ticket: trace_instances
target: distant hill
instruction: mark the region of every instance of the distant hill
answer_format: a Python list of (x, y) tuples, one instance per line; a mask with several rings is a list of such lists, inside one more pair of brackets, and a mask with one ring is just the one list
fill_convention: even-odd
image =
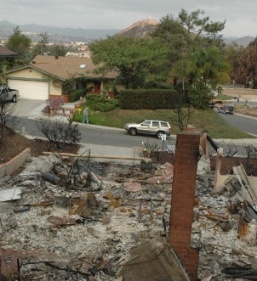
[(249, 36), (245, 36), (243, 37), (238, 38), (236, 37), (230, 37), (224, 38), (224, 40), (226, 44), (235, 44), (239, 46), (246, 47), (248, 46), (250, 42), (254, 41), (255, 37)]
[(131, 25), (127, 28), (123, 30), (116, 34), (114, 35), (117, 36), (125, 36), (139, 38), (145, 38), (150, 36), (155, 30), (159, 23), (158, 21), (151, 19), (146, 19), (139, 21)]
[[(39, 36), (40, 33), (47, 33), (49, 36), (49, 41), (56, 43), (62, 43), (76, 41), (91, 41), (96, 39), (105, 38), (108, 36), (112, 36), (118, 32), (119, 32), (119, 29), (86, 29), (80, 28), (76, 29), (72, 28), (63, 28), (59, 27), (45, 26), (34, 24), (28, 24), (26, 25), (19, 25), (21, 31), (23, 32), (34, 41), (38, 41), (40, 37)], [(12, 34), (14, 28), (18, 25), (7, 21), (0, 21), (0, 39), (5, 40), (9, 38)]]
[[(151, 19), (145, 19), (140, 21), (139, 21), (131, 25), (127, 28), (114, 35), (117, 36), (126, 36), (138, 38), (144, 38), (149, 37), (152, 32), (154, 32), (159, 23), (158, 21)], [(236, 37), (225, 37), (223, 38), (226, 44), (235, 44), (239, 46), (246, 47), (247, 47), (249, 43), (253, 41), (255, 38), (251, 36), (245, 36), (240, 38)]]
[[(41, 39), (39, 35), (41, 33), (47, 33), (49, 36), (49, 41), (55, 43), (68, 43), (76, 41), (89, 42), (93, 40), (106, 38), (109, 36), (118, 36), (122, 35), (125, 36), (129, 36), (139, 38), (144, 38), (149, 37), (151, 33), (155, 30), (159, 23), (158, 21), (151, 19), (145, 19), (132, 24), (124, 30), (114, 29), (90, 29), (76, 28), (78, 29), (70, 28), (65, 28), (48, 26), (44, 26), (35, 24), (19, 25), (21, 31), (28, 36), (31, 40), (36, 42)], [(5, 20), (0, 22), (0, 40), (6, 40), (12, 35), (14, 27), (19, 26), (16, 24)], [(236, 44), (239, 46), (247, 47), (249, 43), (253, 41), (256, 37), (248, 36), (242, 37), (224, 37), (225, 44)]]

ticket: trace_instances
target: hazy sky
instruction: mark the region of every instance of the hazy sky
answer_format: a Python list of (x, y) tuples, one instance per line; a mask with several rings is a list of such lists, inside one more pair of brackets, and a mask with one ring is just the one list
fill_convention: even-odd
[(226, 26), (222, 33), (225, 36), (235, 36), (239, 37), (248, 35), (257, 36), (257, 0), (216, 0), (214, 1), (208, 0), (119, 0), (24, 0), (0, 0), (0, 20), (7, 20), (17, 25), (28, 24), (32, 23), (49, 26), (78, 28), (91, 29), (123, 29), (140, 20), (148, 18), (159, 20), (170, 13), (176, 17), (182, 8), (189, 12), (200, 9), (205, 11), (205, 16), (209, 16), (211, 21), (222, 21), (226, 20)]

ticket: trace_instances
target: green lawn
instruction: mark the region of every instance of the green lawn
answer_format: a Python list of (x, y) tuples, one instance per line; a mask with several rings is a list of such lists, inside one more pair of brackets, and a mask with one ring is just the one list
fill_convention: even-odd
[[(89, 111), (89, 121), (91, 124), (107, 126), (112, 127), (123, 128), (125, 123), (130, 122), (139, 122), (145, 119), (158, 119), (162, 120), (169, 121), (172, 127), (173, 134), (177, 134), (179, 132), (179, 128), (174, 125), (172, 121), (176, 114), (171, 110), (124, 110), (117, 108), (114, 110), (109, 112)], [(215, 111), (211, 109), (205, 110), (196, 110), (192, 115), (189, 123), (197, 128), (202, 129), (207, 131), (209, 135), (213, 138), (229, 138), (233, 139), (246, 138), (252, 138), (252, 136), (228, 125)], [(82, 114), (80, 117), (77, 113), (74, 120), (79, 121), (82, 119)]]

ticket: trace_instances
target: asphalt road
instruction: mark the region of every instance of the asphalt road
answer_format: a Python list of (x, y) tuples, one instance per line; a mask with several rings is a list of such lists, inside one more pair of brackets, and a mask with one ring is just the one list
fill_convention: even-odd
[(240, 130), (250, 134), (257, 135), (257, 119), (255, 118), (249, 117), (245, 117), (241, 115), (234, 114), (230, 115), (231, 114), (226, 114), (216, 113), (218, 114), (228, 123), (234, 127), (240, 129)]
[[(141, 147), (143, 142), (149, 141), (151, 145), (158, 144), (160, 148), (164, 145), (163, 141), (153, 136), (141, 136), (143, 135), (132, 136), (128, 135), (123, 129), (116, 129), (80, 124), (79, 124), (81, 135), (81, 143), (104, 145), (122, 147)], [(44, 137), (42, 133), (38, 130), (37, 126), (38, 120), (36, 120), (20, 117), (13, 117), (15, 120), (11, 126), (14, 130), (20, 133), (36, 137)], [(168, 136), (166, 142), (165, 140), (165, 145), (175, 143), (175, 138), (169, 137)]]
[[(165, 143), (155, 137), (151, 136), (141, 136), (143, 135), (132, 136), (128, 135), (123, 129), (107, 128), (98, 126), (79, 124), (80, 129), (81, 133), (81, 142), (87, 144), (107, 145), (111, 146), (124, 147), (141, 147), (143, 142), (149, 141), (151, 145), (158, 144), (161, 148), (169, 144), (175, 144), (175, 137), (168, 137)], [(223, 118), (230, 124), (235, 127), (241, 130), (251, 134), (257, 135), (257, 119), (253, 119), (248, 117), (239, 116), (235, 114), (233, 115), (228, 115), (217, 113)], [(37, 137), (44, 137), (42, 133), (38, 130), (36, 125), (39, 121), (36, 119), (29, 119), (25, 117), (12, 117), (17, 119), (16, 120), (11, 127), (20, 133), (29, 135)], [(24, 111), (23, 113), (30, 110), (25, 106), (29, 102), (24, 102), (24, 105), (20, 108)]]

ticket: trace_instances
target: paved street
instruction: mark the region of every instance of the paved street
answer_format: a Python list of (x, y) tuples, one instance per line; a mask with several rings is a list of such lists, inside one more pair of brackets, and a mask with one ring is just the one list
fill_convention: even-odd
[[(97, 151), (102, 154), (123, 155), (130, 156), (135, 154), (135, 149), (143, 149), (143, 143), (148, 141), (153, 145), (158, 144), (161, 150), (166, 150), (168, 145), (175, 145), (176, 136), (170, 136), (165, 142), (154, 137), (138, 136), (129, 136), (123, 129), (97, 126), (79, 123), (82, 136), (81, 142), (83, 143), (83, 149), (90, 149), (95, 152)], [(40, 118), (54, 119), (57, 117), (48, 117), (43, 115), (41, 111), (47, 103), (43, 101), (19, 100), (15, 106), (13, 111), (19, 120), (19, 122), (15, 129), (21, 133), (38, 137), (43, 137), (42, 133), (38, 131), (36, 124)], [(257, 138), (255, 139), (243, 139), (239, 140), (227, 139), (214, 140), (228, 152), (232, 146), (235, 151), (235, 145), (240, 147), (238, 153), (242, 155), (245, 151), (244, 146), (257, 146)], [(219, 114), (228, 122), (235, 126), (241, 126), (241, 130), (245, 130), (247, 127), (243, 121), (248, 124), (252, 124), (252, 128), (256, 131), (249, 131), (250, 133), (257, 134), (256, 120), (233, 115)], [(57, 116), (61, 120), (67, 120), (67, 117), (63, 116)], [(72, 104), (65, 104), (65, 106), (75, 106)]]

